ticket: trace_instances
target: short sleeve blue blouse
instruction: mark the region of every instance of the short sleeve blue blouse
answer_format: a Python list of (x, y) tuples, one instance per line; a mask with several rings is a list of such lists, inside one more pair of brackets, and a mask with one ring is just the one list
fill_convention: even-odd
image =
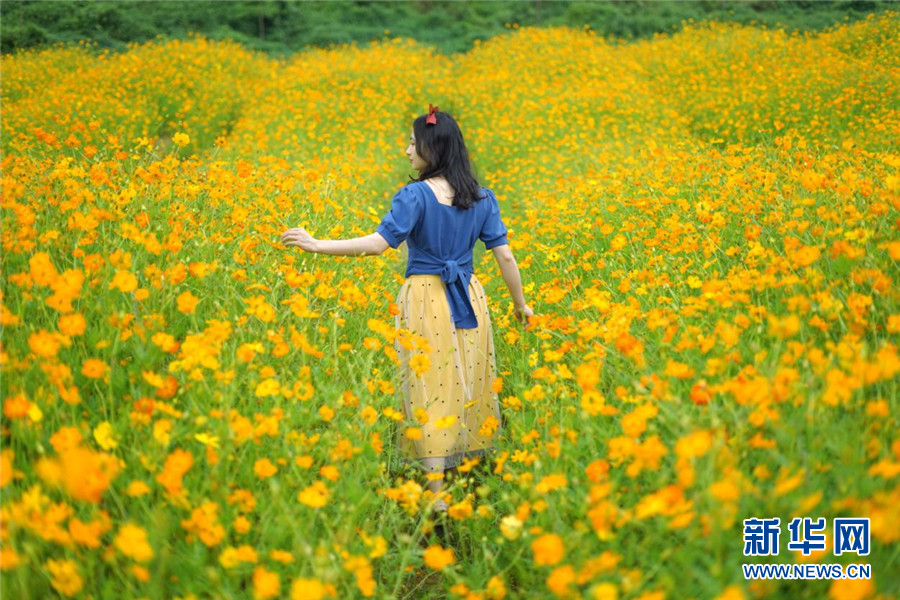
[(452, 317), (457, 328), (476, 328), (478, 324), (469, 297), (468, 288), (473, 271), (473, 250), (476, 240), (481, 240), (487, 250), (507, 243), (507, 230), (501, 219), (498, 202), (492, 191), (481, 187), (481, 199), (467, 209), (441, 204), (426, 182), (413, 182), (403, 187), (393, 198), (390, 211), (383, 219), (376, 230), (393, 249), (406, 240), (409, 248), (406, 276), (414, 274), (439, 274), (444, 283)]

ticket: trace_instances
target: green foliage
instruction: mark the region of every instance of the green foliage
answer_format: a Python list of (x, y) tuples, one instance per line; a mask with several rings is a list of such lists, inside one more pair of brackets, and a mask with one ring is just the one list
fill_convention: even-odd
[(143, 42), (158, 36), (180, 38), (193, 31), (214, 39), (230, 38), (273, 54), (286, 54), (311, 46), (367, 42), (387, 35), (413, 38), (447, 52), (463, 52), (471, 48), (475, 41), (492, 37), (514, 24), (546, 26), (559, 25), (588, 26), (602, 35), (627, 39), (674, 31), (686, 20), (715, 19), (807, 30), (826, 27), (846, 19), (855, 19), (893, 5), (889, 2), (838, 0), (777, 2), (770, 0), (747, 2), (708, 0), (693, 2), (659, 2), (647, 0), (608, 0), (592, 2), (535, 0), (486, 2), (416, 0), (408, 2), (375, 2), (363, 0), (334, 2), (307, 2), (280, 0), (117, 2), (98, 0), (29, 0), (4, 4), (0, 24), (0, 47), (3, 53), (60, 42), (93, 41), (101, 47), (122, 50), (130, 43)]

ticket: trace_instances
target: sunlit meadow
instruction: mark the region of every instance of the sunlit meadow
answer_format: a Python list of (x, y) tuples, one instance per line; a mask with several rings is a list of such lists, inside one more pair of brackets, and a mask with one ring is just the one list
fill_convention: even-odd
[[(148, 43), (114, 55), (81, 45), (2, 57), (2, 436), (0, 560), (3, 598), (455, 598), (464, 599), (897, 598), (900, 594), (900, 444), (898, 376), (900, 213), (900, 15), (891, 12), (813, 35), (730, 25), (689, 25), (680, 33), (623, 45), (577, 29), (517, 29), (451, 57), (407, 39), (316, 49), (279, 61), (230, 43), (199, 39)], [(412, 121), (430, 102), (459, 118), (482, 183), (497, 193), (535, 318), (528, 330), (518, 323), (494, 259), (477, 246), (475, 268), (490, 297), (504, 422), (491, 461), (469, 460), (450, 487), (450, 538), (434, 536), (424, 477), (401, 467), (394, 441), (417, 434), (425, 414), (407, 422), (395, 386), (397, 346), (416, 347), (416, 337), (394, 329), (395, 300), (405, 265), (402, 250), (362, 259), (311, 255), (279, 245), (280, 231), (300, 224), (322, 238), (371, 234), (410, 173), (404, 153)], [(748, 581), (743, 579), (743, 518), (870, 517), (872, 553), (835, 557), (831, 548), (808, 556), (786, 550), (755, 562), (870, 563), (871, 581)]]

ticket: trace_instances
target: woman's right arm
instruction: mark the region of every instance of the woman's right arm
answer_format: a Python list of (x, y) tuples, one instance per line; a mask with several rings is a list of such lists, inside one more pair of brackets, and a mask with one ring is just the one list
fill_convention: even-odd
[(516, 261), (507, 243), (493, 248), (492, 251), (500, 269), (503, 278), (513, 298), (515, 312), (517, 319), (521, 320), (525, 317), (533, 316), (533, 311), (526, 304), (522, 287), (520, 273)]

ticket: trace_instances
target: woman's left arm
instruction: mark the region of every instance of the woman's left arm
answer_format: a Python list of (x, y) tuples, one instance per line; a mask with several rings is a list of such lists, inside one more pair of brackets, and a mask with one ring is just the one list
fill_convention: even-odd
[(289, 246), (298, 246), (305, 251), (331, 255), (354, 256), (382, 254), (389, 246), (386, 240), (379, 233), (375, 233), (360, 237), (348, 239), (328, 240), (319, 240), (314, 238), (304, 229), (299, 227), (286, 230), (281, 237), (282, 243)]

